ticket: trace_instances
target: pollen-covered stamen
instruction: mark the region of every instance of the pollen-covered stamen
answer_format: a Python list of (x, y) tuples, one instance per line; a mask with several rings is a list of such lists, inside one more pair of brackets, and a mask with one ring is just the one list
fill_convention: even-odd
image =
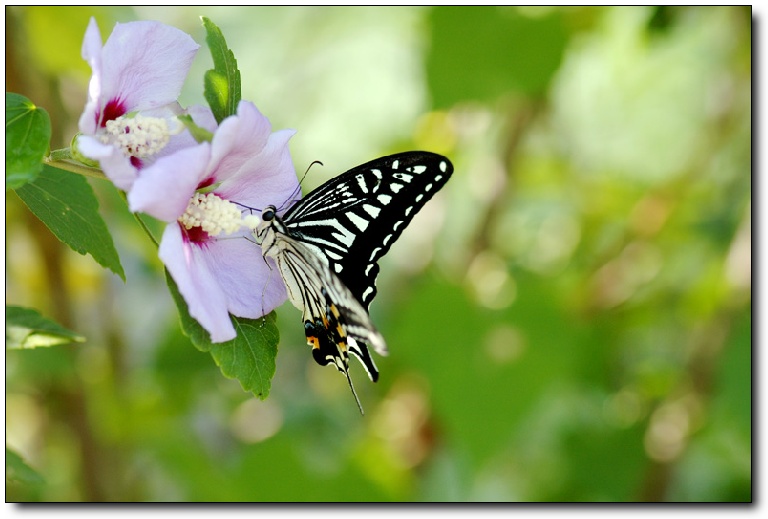
[(252, 214), (249, 214), (243, 217), (243, 226), (253, 232), (257, 230), (257, 229), (261, 223), (261, 219), (256, 215)]
[(230, 234), (239, 230), (244, 226), (251, 230), (253, 222), (249, 215), (244, 219), (238, 206), (212, 193), (196, 193), (192, 198), (184, 214), (179, 218), (179, 222), (188, 230), (199, 227), (209, 236), (213, 237), (222, 234)]
[(155, 155), (167, 145), (172, 134), (165, 119), (145, 116), (137, 114), (132, 117), (122, 116), (106, 122), (105, 127), (105, 133), (100, 135), (102, 142), (106, 144), (112, 144), (120, 148), (125, 155), (142, 159)]

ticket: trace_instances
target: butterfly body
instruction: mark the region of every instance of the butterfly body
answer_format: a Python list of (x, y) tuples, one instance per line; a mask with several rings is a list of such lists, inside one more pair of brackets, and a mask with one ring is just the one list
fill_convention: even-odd
[(378, 261), (389, 249), (421, 207), (445, 184), (452, 173), (453, 167), (447, 158), (428, 152), (408, 152), (372, 160), (328, 181), (295, 204), (281, 218), (273, 205), (263, 210), (263, 221), (256, 233), (256, 242), (261, 244), (263, 255), (274, 259), (287, 290), (289, 300), (301, 311), (308, 344), (312, 347), (313, 356), (320, 365), (332, 363), (345, 375), (354, 393), (348, 370), (349, 351), (359, 359), (374, 382), (378, 379), (378, 372), (366, 345), (385, 356), (387, 352), (385, 341), (370, 320), (368, 308), (377, 291), (375, 281), (379, 270)]

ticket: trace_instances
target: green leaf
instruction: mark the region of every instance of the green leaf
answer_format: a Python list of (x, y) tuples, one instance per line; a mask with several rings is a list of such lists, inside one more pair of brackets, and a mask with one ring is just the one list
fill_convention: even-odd
[(39, 177), (35, 181), (16, 190), (17, 194), (27, 206), (51, 231), (59, 239), (80, 254), (88, 253), (101, 265), (111, 270), (125, 280), (125, 275), (110, 234), (105, 223), (98, 212), (98, 201), (90, 185), (84, 177), (45, 165)]
[(35, 485), (44, 483), (44, 478), (25, 463), (21, 456), (12, 450), (6, 447), (5, 451), (6, 455), (6, 481), (16, 482), (31, 485)]
[(491, 6), (440, 6), (432, 9), (430, 17), (432, 39), (426, 65), (429, 88), (435, 108), (448, 108), (458, 102), (467, 101), (494, 102), (503, 94), (514, 92), (532, 96), (544, 95), (552, 78), (560, 65), (567, 41), (567, 33), (560, 13), (556, 11), (545, 16), (531, 17), (521, 14), (519, 8)]
[(276, 324), (276, 315), (274, 311), (263, 318), (257, 319), (249, 319), (233, 317), (233, 322), (238, 336), (231, 341), (211, 345), (210, 352), (223, 374), (229, 378), (237, 378), (244, 390), (249, 391), (263, 400), (268, 396), (276, 367), (275, 360), (279, 338), (279, 333)]
[(50, 117), (45, 110), (36, 106), (27, 98), (18, 94), (6, 92), (6, 190), (18, 188), (32, 181), (39, 175), (43, 164), (42, 160), (49, 148), (51, 133)]
[(206, 33), (206, 41), (211, 52), (214, 64), (214, 69), (206, 71), (204, 78), (204, 95), (218, 123), (227, 117), (236, 114), (238, 105), (241, 98), (241, 76), (237, 66), (237, 62), (232, 51), (228, 48), (224, 37), (219, 28), (206, 17), (201, 17)]
[(37, 310), (23, 307), (8, 305), (6, 309), (6, 349), (27, 349), (39, 347), (45, 347), (76, 342), (85, 342), (85, 337), (63, 327), (57, 323), (42, 316)]
[(272, 312), (263, 318), (249, 319), (231, 316), (237, 335), (235, 339), (222, 343), (211, 343), (209, 333), (189, 314), (188, 307), (171, 276), (166, 272), (166, 280), (179, 312), (183, 333), (189, 337), (195, 347), (202, 351), (209, 352), (225, 377), (237, 379), (245, 391), (251, 392), (263, 400), (268, 396), (271, 386), (271, 380), (275, 372), (275, 360), (279, 338), (279, 332), (276, 325), (276, 313)]

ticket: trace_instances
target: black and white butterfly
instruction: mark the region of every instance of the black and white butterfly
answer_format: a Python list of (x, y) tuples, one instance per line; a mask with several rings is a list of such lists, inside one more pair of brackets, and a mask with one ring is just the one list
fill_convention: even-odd
[(354, 168), (320, 186), (290, 208), (281, 219), (274, 205), (262, 211), (262, 222), (256, 232), (256, 242), (261, 244), (263, 255), (274, 259), (287, 289), (289, 300), (301, 310), (307, 342), (311, 346), (314, 359), (321, 365), (333, 363), (345, 376), (362, 413), (362, 408), (349, 376), (349, 352), (353, 353), (363, 365), (372, 381), (378, 380), (378, 371), (366, 345), (381, 355), (387, 355), (386, 343), (369, 318), (368, 308), (376, 293), (376, 279), (379, 269), (377, 262), (389, 249), (415, 215), (433, 195), (445, 185), (454, 170), (448, 158), (429, 152), (413, 151), (379, 158)]

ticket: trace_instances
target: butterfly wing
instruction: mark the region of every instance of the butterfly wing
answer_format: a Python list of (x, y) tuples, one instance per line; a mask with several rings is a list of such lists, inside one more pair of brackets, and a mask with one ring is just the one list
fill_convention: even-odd
[(367, 312), (340, 279), (330, 270), (327, 262), (312, 246), (307, 245), (280, 231), (281, 223), (278, 219), (267, 231), (271, 234), (262, 242), (266, 255), (274, 258), (286, 286), (290, 301), (303, 312), (303, 320), (307, 342), (313, 347), (313, 356), (319, 364), (325, 365), (331, 362), (348, 377), (348, 351), (358, 357), (373, 381), (378, 379), (378, 371), (364, 343), (370, 344), (379, 354), (387, 355), (384, 339), (371, 322)]
[(378, 260), (386, 253), (415, 215), (449, 179), (454, 168), (447, 158), (430, 152), (412, 151), (379, 158), (354, 168), (320, 186), (292, 207), (283, 217), (286, 227), (294, 237), (319, 249), (327, 259), (330, 268), (364, 308), (368, 308), (377, 291), (375, 282), (379, 271)]

